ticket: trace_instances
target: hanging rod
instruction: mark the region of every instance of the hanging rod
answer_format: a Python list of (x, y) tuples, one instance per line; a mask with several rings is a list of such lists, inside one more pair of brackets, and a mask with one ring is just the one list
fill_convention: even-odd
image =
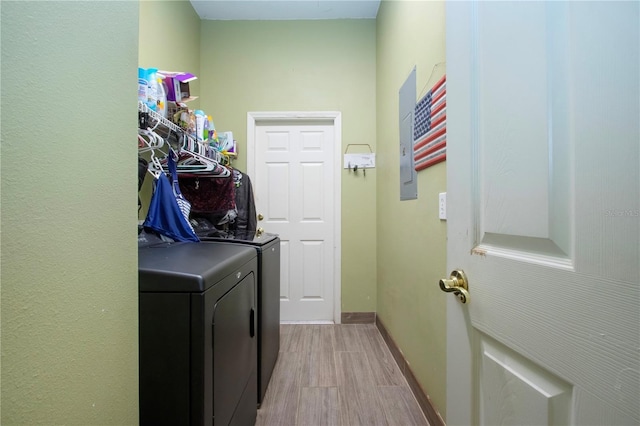
[(192, 150), (197, 153), (208, 157), (220, 163), (222, 162), (222, 154), (207, 143), (202, 141), (198, 141), (190, 135), (182, 128), (155, 111), (150, 109), (146, 103), (139, 101), (138, 104), (138, 111), (142, 113), (146, 113), (149, 117), (162, 125), (171, 131), (175, 132), (178, 135), (185, 135), (189, 141), (188, 145), (197, 149)]
[(177, 133), (181, 133), (184, 132), (184, 129), (172, 122), (155, 111), (149, 108), (147, 104), (143, 102), (139, 101), (138, 104), (138, 111), (140, 112), (149, 114), (150, 117), (158, 122), (164, 126)]

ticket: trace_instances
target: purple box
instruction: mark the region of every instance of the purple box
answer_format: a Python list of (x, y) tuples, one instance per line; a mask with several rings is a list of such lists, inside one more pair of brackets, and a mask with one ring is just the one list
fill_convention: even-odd
[(175, 102), (186, 102), (197, 98), (192, 95), (191, 97), (189, 82), (196, 80), (196, 76), (190, 73), (162, 71), (157, 71), (161, 74), (165, 76), (165, 82), (167, 86), (167, 100)]

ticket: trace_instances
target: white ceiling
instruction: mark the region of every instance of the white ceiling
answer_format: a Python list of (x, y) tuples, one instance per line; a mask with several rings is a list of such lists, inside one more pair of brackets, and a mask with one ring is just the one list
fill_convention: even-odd
[(330, 19), (376, 19), (380, 0), (294, 0), (284, 1), (262, 0), (190, 0), (193, 7), (201, 19), (212, 20), (307, 20)]

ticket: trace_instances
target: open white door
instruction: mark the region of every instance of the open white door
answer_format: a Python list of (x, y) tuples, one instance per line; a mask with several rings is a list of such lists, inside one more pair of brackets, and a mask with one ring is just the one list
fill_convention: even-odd
[(632, 2), (447, 2), (448, 242), (448, 269), (463, 269), (469, 281), (469, 304), (443, 292), (447, 305), (447, 425), (545, 425), (549, 424), (612, 425), (640, 424), (640, 36), (640, 3)]

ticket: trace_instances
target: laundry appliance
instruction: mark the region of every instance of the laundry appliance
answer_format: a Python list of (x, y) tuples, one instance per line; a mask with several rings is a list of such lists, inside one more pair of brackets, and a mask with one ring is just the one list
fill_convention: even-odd
[(191, 221), (194, 230), (202, 242), (213, 242), (250, 247), (256, 251), (258, 263), (257, 291), (258, 295), (258, 389), (257, 402), (259, 407), (263, 400), (278, 356), (280, 345), (280, 242), (278, 235), (252, 230), (233, 230), (227, 231), (218, 229), (208, 220), (201, 218), (196, 218)]
[(257, 251), (247, 246), (217, 243), (163, 243), (141, 244), (138, 251), (139, 278), (139, 404), (141, 425), (196, 425), (201, 426), (254, 425), (257, 414), (257, 298), (258, 262)]

